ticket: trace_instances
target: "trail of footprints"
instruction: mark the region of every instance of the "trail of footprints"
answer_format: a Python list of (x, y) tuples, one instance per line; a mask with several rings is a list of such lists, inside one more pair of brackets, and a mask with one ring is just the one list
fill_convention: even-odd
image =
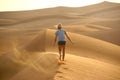
[(64, 63), (62, 64), (61, 64), (59, 69), (58, 70), (57, 72), (56, 70), (56, 76), (55, 74), (54, 80), (73, 80), (69, 78), (71, 76), (64, 76), (69, 72), (73, 70), (69, 68), (69, 64), (65, 63)]

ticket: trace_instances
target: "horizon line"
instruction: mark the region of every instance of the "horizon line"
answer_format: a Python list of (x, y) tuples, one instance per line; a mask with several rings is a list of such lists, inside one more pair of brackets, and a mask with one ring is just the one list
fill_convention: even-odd
[(120, 4), (119, 2), (115, 2), (107, 1), (102, 1), (100, 2), (99, 2), (87, 5), (79, 6), (64, 6), (62, 5), (50, 7), (40, 8), (27, 9), (23, 9), (15, 10), (0, 10), (0, 12), (14, 12), (25, 11), (29, 11), (40, 10), (54, 8), (61, 7), (72, 8), (76, 8), (85, 7), (98, 4), (103, 3), (113, 3)]

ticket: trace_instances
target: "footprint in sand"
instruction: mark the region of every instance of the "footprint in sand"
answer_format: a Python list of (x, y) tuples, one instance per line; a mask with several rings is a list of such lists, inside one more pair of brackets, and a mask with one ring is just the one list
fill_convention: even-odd
[(69, 67), (66, 62), (59, 62), (60, 66), (60, 69), (57, 71), (55, 72), (57, 73), (55, 79), (56, 80), (68, 80), (64, 75), (67, 71), (71, 71), (69, 68)]
[(68, 70), (70, 69), (65, 67), (62, 69)]
[(55, 72), (58, 73), (62, 73), (64, 72), (58, 71)]
[(65, 77), (60, 75), (61, 76), (56, 76), (54, 80), (71, 80)]
[(65, 78), (62, 76), (57, 76), (57, 77), (61, 78)]

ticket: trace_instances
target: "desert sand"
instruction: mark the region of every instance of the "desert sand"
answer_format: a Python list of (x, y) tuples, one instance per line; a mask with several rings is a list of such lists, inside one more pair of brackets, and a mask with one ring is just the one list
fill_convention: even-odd
[[(103, 2), (100, 3), (83, 7), (71, 8), (73, 7), (63, 7), (63, 6), (52, 8), (34, 10), (26, 11), (18, 11), (4, 12), (0, 12), (0, 80), (120, 80), (120, 26), (120, 3)], [(55, 46), (53, 45), (56, 28), (58, 23), (63, 23), (63, 28), (68, 34), (74, 43), (72, 44), (67, 40), (65, 61), (58, 65), (58, 52), (57, 43)]]

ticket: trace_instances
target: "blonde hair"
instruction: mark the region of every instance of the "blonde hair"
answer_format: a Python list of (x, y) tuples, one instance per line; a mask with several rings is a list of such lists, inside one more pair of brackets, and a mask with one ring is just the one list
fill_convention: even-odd
[(58, 29), (61, 29), (62, 28), (62, 24), (58, 24)]

